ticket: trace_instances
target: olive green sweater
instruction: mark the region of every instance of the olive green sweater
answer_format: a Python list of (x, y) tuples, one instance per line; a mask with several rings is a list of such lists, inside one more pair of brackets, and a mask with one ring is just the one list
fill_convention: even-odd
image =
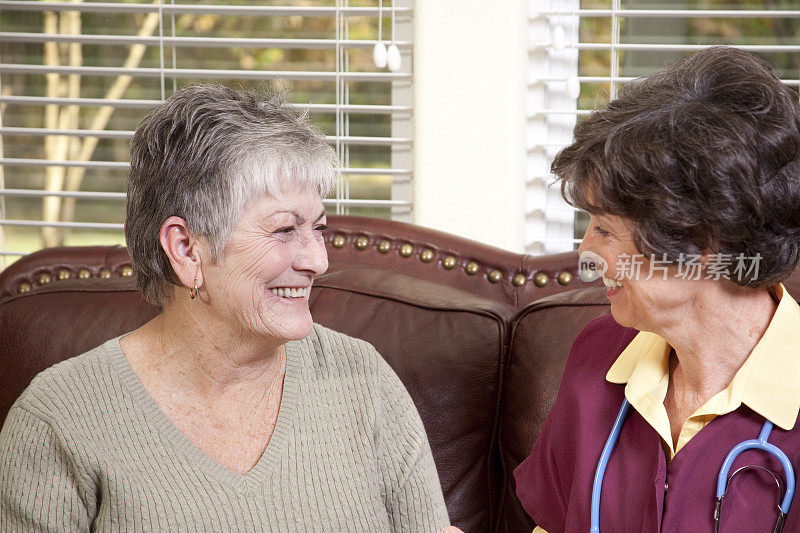
[(306, 340), (288, 343), (284, 387), (278, 418), (271, 441), (255, 467), (245, 475), (236, 474), (209, 459), (174, 426), (138, 380), (115, 338), (87, 353), (54, 366), (38, 375), (11, 409), (0, 434), (0, 531), (299, 531), (405, 531), (438, 532), (449, 522), (434, 462), (421, 420), (403, 384), (371, 345), (316, 325)]

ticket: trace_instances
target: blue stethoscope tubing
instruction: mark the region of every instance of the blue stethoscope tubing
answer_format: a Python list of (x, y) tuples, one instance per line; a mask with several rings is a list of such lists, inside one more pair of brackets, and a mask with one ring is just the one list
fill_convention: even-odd
[(615, 420), (610, 434), (605, 444), (598, 462), (593, 482), (591, 501), (591, 522), (590, 533), (599, 533), (599, 520), (600, 500), (603, 480), (610, 456), (617, 441), (623, 425), (629, 413), (630, 405), (626, 397), (623, 402)]
[(734, 461), (740, 453), (750, 449), (762, 450), (776, 457), (782, 465), (786, 481), (786, 489), (781, 503), (779, 507), (781, 512), (775, 530), (780, 531), (791, 504), (795, 488), (795, 478), (792, 465), (789, 459), (781, 449), (767, 441), (773, 428), (773, 422), (766, 420), (757, 439), (752, 439), (741, 442), (731, 449), (724, 460), (718, 476), (716, 492), (717, 502), (715, 513), (715, 521), (718, 525), (722, 500), (726, 492), (729, 472)]
[[(715, 513), (715, 519), (718, 523), (720, 507), (727, 488), (728, 474), (735, 459), (745, 450), (754, 449), (765, 451), (778, 459), (782, 465), (787, 485), (782, 501), (779, 507), (781, 512), (776, 530), (782, 525), (789, 511), (795, 490), (795, 478), (792, 464), (786, 455), (781, 449), (767, 441), (773, 427), (773, 422), (766, 420), (757, 439), (746, 440), (733, 447), (726, 456), (718, 475), (716, 492), (717, 506)], [(591, 500), (590, 533), (600, 533), (599, 522), (600, 500), (603, 480), (610, 456), (619, 437), (623, 425), (630, 411), (630, 403), (624, 398), (598, 462), (593, 482)]]

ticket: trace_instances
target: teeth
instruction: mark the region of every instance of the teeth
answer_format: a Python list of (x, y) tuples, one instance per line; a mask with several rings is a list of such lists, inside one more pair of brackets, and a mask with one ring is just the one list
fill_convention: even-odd
[(603, 277), (603, 282), (607, 288), (614, 290), (624, 287), (623, 283), (615, 279), (611, 278)]
[(271, 288), (270, 291), (274, 294), (280, 297), (291, 298), (301, 298), (306, 296), (306, 288)]

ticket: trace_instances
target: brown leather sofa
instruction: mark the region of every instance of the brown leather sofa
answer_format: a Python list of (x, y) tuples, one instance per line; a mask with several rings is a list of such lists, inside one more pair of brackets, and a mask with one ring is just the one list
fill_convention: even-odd
[[(330, 270), (316, 280), (310, 301), (316, 322), (372, 343), (395, 369), (413, 397), (427, 429), (451, 519), (466, 532), (530, 532), (533, 524), (516, 499), (511, 472), (530, 450), (556, 394), (566, 356), (576, 335), (588, 321), (609, 311), (603, 286), (585, 284), (577, 277), (577, 253), (537, 257), (516, 254), (413, 225), (366, 218), (330, 216), (326, 240), (330, 258)], [(83, 352), (144, 323), (157, 312), (137, 295), (127, 253), (123, 247), (50, 248), (23, 258), (0, 273), (0, 424), (8, 409), (35, 374), (54, 363)]]

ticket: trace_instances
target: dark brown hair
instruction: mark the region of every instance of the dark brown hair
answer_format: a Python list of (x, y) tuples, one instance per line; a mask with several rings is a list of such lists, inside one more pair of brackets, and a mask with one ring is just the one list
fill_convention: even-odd
[(613, 214), (630, 220), (634, 244), (641, 254), (666, 255), (673, 263), (683, 254), (713, 253), (761, 257), (758, 278), (737, 280), (730, 271), (732, 281), (759, 288), (786, 280), (798, 264), (798, 246), (800, 242), (800, 108), (793, 93), (778, 78), (769, 64), (754, 54), (729, 47), (712, 47), (696, 53), (649, 77), (635, 80), (622, 89), (618, 98), (576, 125), (573, 143), (558, 154), (552, 165), (552, 172), (562, 180), (561, 191), (568, 203), (592, 213)]

